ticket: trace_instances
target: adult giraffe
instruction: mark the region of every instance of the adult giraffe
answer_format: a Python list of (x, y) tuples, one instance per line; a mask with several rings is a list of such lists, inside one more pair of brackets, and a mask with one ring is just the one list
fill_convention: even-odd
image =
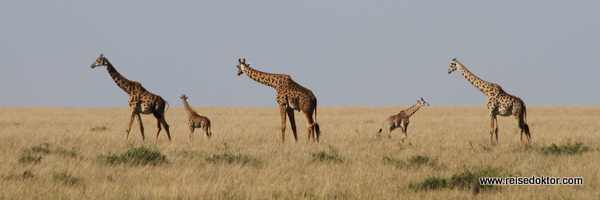
[(168, 102), (162, 99), (162, 97), (149, 92), (138, 82), (129, 80), (123, 76), (117, 71), (102, 53), (100, 56), (90, 67), (93, 68), (100, 66), (105, 66), (109, 74), (118, 86), (126, 92), (130, 97), (128, 102), (130, 107), (130, 111), (131, 115), (126, 132), (127, 133), (126, 140), (128, 138), (134, 118), (137, 116), (142, 137), (145, 140), (144, 130), (140, 115), (141, 114), (152, 114), (156, 117), (157, 126), (156, 141), (161, 130), (161, 124), (166, 130), (169, 141), (171, 141), (169, 126), (166, 121), (164, 115), (166, 112), (165, 108)]
[(519, 127), (521, 136), (521, 144), (523, 140), (523, 134), (525, 134), (529, 144), (531, 137), (529, 127), (526, 122), (526, 107), (524, 102), (520, 98), (507, 93), (497, 84), (487, 82), (479, 78), (469, 71), (467, 68), (454, 58), (451, 63), (450, 67), (448, 70), (448, 74), (458, 69), (468, 81), (487, 96), (486, 104), (491, 119), (490, 138), (491, 143), (493, 143), (493, 136), (496, 135), (496, 144), (498, 141), (498, 136), (497, 115), (504, 116), (508, 116), (513, 115), (515, 118)]
[[(250, 68), (250, 63), (246, 63), (245, 59), (238, 59), (238, 63), (237, 65), (238, 71), (237, 75), (245, 74), (250, 78), (258, 82), (276, 89), (277, 91), (276, 99), (279, 105), (281, 120), (281, 139), (283, 143), (285, 139), (286, 117), (286, 113), (290, 120), (291, 125), (295, 141), (298, 142), (298, 140), (294, 115), (294, 110), (301, 111), (304, 113), (308, 123), (308, 139), (319, 142), (320, 130), (317, 122), (317, 100), (312, 91), (300, 85), (291, 79), (290, 75), (282, 74), (273, 74), (263, 72)], [(312, 116), (314, 110), (315, 117), (314, 122)]]

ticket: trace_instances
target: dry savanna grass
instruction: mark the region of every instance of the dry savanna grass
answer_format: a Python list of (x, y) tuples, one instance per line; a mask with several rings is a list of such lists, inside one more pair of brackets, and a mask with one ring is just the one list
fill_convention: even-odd
[[(466, 199), (598, 199), (600, 155), (600, 107), (528, 107), (528, 120), (532, 133), (532, 145), (521, 145), (514, 118), (499, 117), (499, 144), (491, 145), (489, 141), (489, 120), (485, 107), (423, 107), (411, 118), (407, 141), (402, 145), (400, 129), (392, 131), (392, 140), (377, 132), (383, 121), (406, 107), (319, 107), (318, 118), (322, 133), (320, 144), (306, 141), (306, 120), (297, 112), (299, 143), (294, 143), (289, 124), (285, 144), (280, 142), (279, 114), (277, 108), (209, 107), (195, 107), (197, 113), (211, 118), (213, 137), (207, 141), (198, 130), (194, 142), (188, 139), (187, 116), (183, 108), (172, 107), (166, 114), (166, 121), (170, 124), (173, 141), (169, 143), (164, 130), (155, 142), (156, 125), (153, 116), (143, 115), (147, 140), (142, 141), (137, 123), (133, 127), (128, 141), (124, 140), (129, 108), (0, 108), (0, 180), (0, 199), (282, 199)], [(584, 185), (546, 185), (481, 187), (468, 181), (458, 182), (470, 176), (517, 176), (584, 177)]]

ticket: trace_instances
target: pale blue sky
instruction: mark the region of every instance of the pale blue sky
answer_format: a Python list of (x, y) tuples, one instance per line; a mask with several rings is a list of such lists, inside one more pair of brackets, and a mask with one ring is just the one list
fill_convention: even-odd
[(245, 58), (256, 69), (267, 72), (289, 74), (297, 82), (313, 91), (318, 98), (319, 106), (410, 106), (422, 97), (433, 106), (464, 105), (484, 106), (486, 97), (458, 73), (446, 74), (450, 61), (455, 57), (478, 76), (487, 81), (499, 84), (509, 93), (522, 98), (530, 106), (555, 105), (599, 105), (600, 67), (600, 1), (543, 1), (231, 1), (13, 1), (3, 2), (0, 11), (0, 107), (127, 107), (128, 95), (117, 87), (104, 68), (91, 69), (90, 65), (102, 52), (125, 77), (142, 83), (145, 88), (169, 101), (172, 107), (182, 107), (179, 96), (186, 93), (193, 107), (218, 106), (276, 106), (274, 89), (254, 81), (245, 76), (236, 76), (237, 58)]

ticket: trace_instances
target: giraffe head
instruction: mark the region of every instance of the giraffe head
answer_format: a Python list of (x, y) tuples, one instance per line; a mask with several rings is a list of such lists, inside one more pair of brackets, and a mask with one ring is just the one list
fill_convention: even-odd
[(101, 54), (99, 58), (91, 65), (91, 68), (94, 68), (100, 66), (104, 66), (110, 62), (105, 58), (103, 54)]
[(454, 58), (451, 63), (450, 68), (448, 70), (448, 74), (449, 74), (454, 71), (457, 70), (457, 65), (461, 65), (460, 62), (457, 61), (456, 58)]
[(180, 98), (185, 101), (186, 100), (189, 98), (184, 94), (183, 94)]
[(419, 107), (429, 106), (429, 102), (428, 104), (425, 100), (424, 101), (422, 97), (421, 99), (417, 101), (419, 103)]
[(239, 76), (244, 73), (245, 68), (250, 66), (250, 63), (245, 63), (245, 58), (243, 59), (238, 59), (238, 64), (236, 65), (238, 69), (238, 71), (237, 75)]

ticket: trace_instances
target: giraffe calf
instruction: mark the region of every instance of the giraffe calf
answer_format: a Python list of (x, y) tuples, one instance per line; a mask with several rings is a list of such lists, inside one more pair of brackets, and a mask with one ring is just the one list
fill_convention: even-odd
[(188, 124), (190, 128), (190, 139), (193, 140), (194, 136), (194, 132), (195, 128), (199, 128), (203, 130), (205, 135), (205, 137), (209, 138), (213, 135), (212, 134), (210, 131), (210, 120), (206, 117), (198, 115), (193, 115), (195, 116), (189, 116), (188, 119)]
[(381, 133), (384, 127), (385, 129), (386, 127), (388, 139), (389, 138), (391, 138), (391, 131), (399, 127), (401, 128), (403, 135), (402, 143), (406, 140), (407, 136), (407, 129), (409, 122), (409, 118), (421, 107), (428, 106), (430, 105), (421, 98), (421, 100), (418, 100), (416, 104), (412, 106), (411, 107), (401, 111), (399, 114), (391, 116), (385, 121), (383, 122), (381, 130), (380, 128), (378, 132), (379, 133)]
[(184, 106), (185, 109), (188, 114), (188, 125), (190, 129), (190, 139), (193, 140), (194, 136), (194, 132), (195, 128), (201, 128), (204, 132), (206, 138), (210, 138), (212, 135), (210, 128), (211, 124), (209, 119), (207, 117), (199, 115), (194, 111), (187, 101), (188, 96), (182, 95), (180, 98), (182, 99)]

